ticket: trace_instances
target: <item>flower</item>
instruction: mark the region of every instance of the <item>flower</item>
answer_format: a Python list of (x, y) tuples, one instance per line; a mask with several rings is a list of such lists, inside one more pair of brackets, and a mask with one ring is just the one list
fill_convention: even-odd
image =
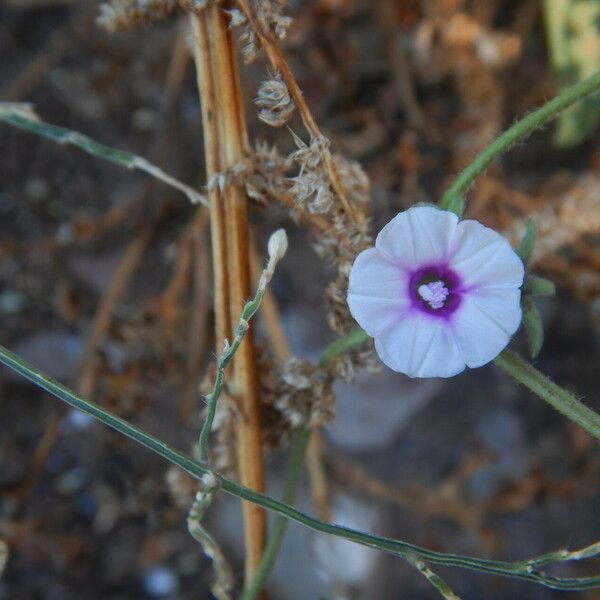
[(353, 317), (375, 341), (375, 348), (382, 361), (393, 370), (414, 377), (450, 377), (463, 371), (465, 366), (479, 367), (494, 359), (505, 347), (521, 323), (520, 290), (524, 275), (523, 263), (503, 236), (474, 220), (459, 220), (454, 213), (428, 206), (412, 207), (399, 214), (384, 227), (377, 237), (375, 246), (360, 253), (354, 262), (349, 278), (348, 304)]

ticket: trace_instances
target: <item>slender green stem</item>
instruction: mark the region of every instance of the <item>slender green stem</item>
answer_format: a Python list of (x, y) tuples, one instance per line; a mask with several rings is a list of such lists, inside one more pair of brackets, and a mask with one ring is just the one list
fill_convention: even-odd
[(200, 545), (206, 556), (212, 560), (215, 577), (210, 590), (217, 600), (230, 600), (230, 592), (234, 585), (235, 579), (231, 568), (223, 552), (215, 539), (202, 524), (204, 515), (219, 491), (218, 483), (215, 477), (211, 474), (204, 477), (204, 489), (197, 493), (187, 518), (188, 531)]
[[(258, 568), (249, 584), (244, 591), (240, 600), (254, 600), (258, 598), (275, 563), (289, 522), (286, 518), (278, 517), (274, 524)], [(305, 426), (297, 432), (290, 463), (290, 467), (283, 498), (284, 504), (293, 505), (295, 501), (301, 480), (306, 452), (311, 432), (309, 428)]]
[(244, 305), (240, 319), (234, 333), (233, 342), (229, 345), (226, 341), (224, 350), (217, 360), (217, 373), (212, 391), (207, 397), (207, 413), (199, 437), (199, 458), (202, 463), (208, 460), (210, 434), (216, 413), (218, 399), (221, 393), (225, 378), (225, 369), (233, 358), (249, 328), (249, 323), (260, 308), (266, 288), (273, 275), (275, 266), (285, 253), (287, 249), (287, 238), (284, 230), (279, 230), (271, 235), (269, 242), (269, 260), (260, 277), (255, 296)]
[(322, 365), (327, 363), (335, 358), (344, 354), (368, 340), (371, 337), (361, 328), (357, 328), (346, 335), (337, 339), (326, 348), (322, 355), (320, 363)]
[[(521, 383), (564, 415), (593, 435), (596, 439), (600, 440), (600, 415), (581, 402), (572, 394), (556, 384), (530, 364), (510, 350), (506, 350), (493, 361)], [(346, 336), (337, 340), (325, 350), (324, 355), (332, 357), (344, 353), (364, 342), (369, 337), (362, 329), (358, 328)]]
[[(252, 600), (257, 598), (263, 588), (274, 565), (286, 531), (288, 520), (282, 517), (278, 517), (275, 522), (260, 564), (253, 579), (248, 586), (240, 600)], [(297, 434), (284, 496), (283, 501), (287, 504), (294, 505), (300, 476), (304, 462), (310, 436), (310, 430), (304, 426)], [(369, 339), (368, 335), (362, 329), (358, 328), (347, 335), (335, 341), (325, 349), (319, 362), (322, 367), (335, 358), (340, 356)]]
[(562, 93), (535, 111), (520, 120), (498, 137), (475, 158), (459, 175), (444, 195), (439, 204), (442, 209), (453, 211), (459, 216), (463, 213), (465, 200), (464, 196), (475, 180), (494, 160), (515, 144), (525, 139), (535, 130), (543, 126), (555, 118), (564, 110), (586, 96), (597, 91), (600, 87), (600, 71), (592, 76), (568, 88)]
[(81, 133), (41, 121), (33, 111), (32, 107), (27, 104), (0, 103), (0, 121), (46, 138), (63, 145), (73, 145), (90, 154), (132, 170), (135, 169), (143, 171), (185, 194), (191, 202), (207, 205), (206, 197), (196, 190), (171, 176), (160, 168), (143, 157), (104, 145)]
[[(213, 471), (205, 464), (197, 461), (94, 403), (77, 395), (70, 389), (49, 377), (5, 348), (0, 345), (0, 362), (12, 369), (43, 389), (75, 408), (95, 418), (106, 425), (123, 434), (199, 479), (209, 473), (213, 474), (223, 491), (244, 500), (251, 502), (316, 531), (336, 536), (401, 557), (407, 560), (417, 558), (428, 563), (459, 567), (476, 571), (531, 581), (554, 589), (575, 590), (600, 587), (600, 576), (577, 578), (558, 578), (536, 569), (540, 559), (533, 558), (527, 561), (515, 562), (495, 561), (434, 551), (399, 540), (376, 536), (346, 527), (323, 522), (282, 502), (238, 484)], [(595, 545), (574, 554), (575, 559), (593, 557), (600, 552), (600, 547)], [(540, 558), (544, 565), (549, 554)]]
[(246, 304), (243, 310), (241, 318), (235, 332), (233, 341), (231, 345), (227, 345), (217, 361), (217, 372), (212, 392), (207, 397), (207, 413), (199, 437), (199, 455), (200, 461), (205, 462), (208, 460), (210, 434), (216, 413), (217, 405), (225, 379), (225, 369), (229, 363), (233, 358), (249, 328), (249, 321), (259, 309), (264, 293), (264, 289), (258, 291), (254, 299)]
[(431, 570), (426, 563), (419, 559), (407, 559), (430, 583), (440, 594), (445, 600), (461, 600), (453, 591), (450, 587), (441, 577)]
[(509, 350), (505, 350), (493, 361), (506, 372), (556, 409), (591, 434), (600, 441), (600, 415), (584, 404), (573, 395), (556, 384), (515, 353)]

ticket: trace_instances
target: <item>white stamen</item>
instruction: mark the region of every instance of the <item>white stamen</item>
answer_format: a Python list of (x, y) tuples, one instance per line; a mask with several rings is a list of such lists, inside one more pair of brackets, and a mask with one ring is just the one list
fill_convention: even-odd
[(419, 294), (432, 308), (437, 309), (442, 308), (449, 294), (449, 291), (441, 280), (419, 286), (418, 291)]

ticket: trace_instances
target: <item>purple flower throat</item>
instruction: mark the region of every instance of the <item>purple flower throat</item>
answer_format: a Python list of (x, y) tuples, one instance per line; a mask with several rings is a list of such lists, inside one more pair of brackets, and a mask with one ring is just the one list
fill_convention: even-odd
[(445, 264), (426, 265), (410, 274), (408, 285), (408, 291), (413, 308), (431, 315), (448, 318), (460, 306), (462, 299), (462, 282), (459, 276)]

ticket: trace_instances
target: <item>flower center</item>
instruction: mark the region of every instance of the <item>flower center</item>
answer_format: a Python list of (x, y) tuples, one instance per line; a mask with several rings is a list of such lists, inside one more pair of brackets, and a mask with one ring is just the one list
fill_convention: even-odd
[(417, 290), (420, 297), (424, 300), (434, 309), (439, 309), (443, 307), (450, 292), (442, 280), (437, 280), (430, 283), (420, 285)]

